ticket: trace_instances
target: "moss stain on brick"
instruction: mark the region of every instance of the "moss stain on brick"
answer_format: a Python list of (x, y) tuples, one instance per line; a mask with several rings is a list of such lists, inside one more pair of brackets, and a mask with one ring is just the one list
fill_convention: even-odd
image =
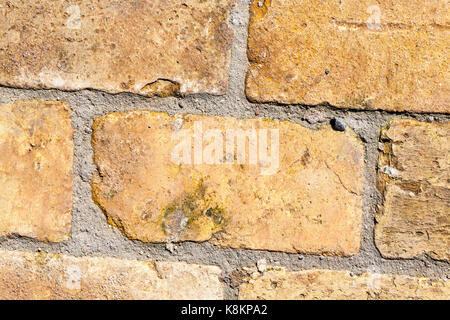
[(162, 209), (161, 227), (165, 236), (171, 238), (170, 240), (178, 241), (194, 239), (198, 241), (204, 241), (210, 239), (212, 234), (223, 229), (226, 222), (226, 216), (225, 209), (216, 203), (207, 192), (207, 188), (204, 183), (203, 178), (200, 178), (194, 185), (193, 191), (185, 193), (170, 203)]

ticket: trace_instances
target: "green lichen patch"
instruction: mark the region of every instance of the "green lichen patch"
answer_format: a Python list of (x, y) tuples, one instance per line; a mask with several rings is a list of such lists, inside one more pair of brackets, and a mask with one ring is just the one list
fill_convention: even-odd
[(165, 236), (172, 241), (181, 241), (185, 240), (204, 241), (209, 239), (213, 233), (220, 231), (223, 227), (226, 221), (225, 210), (217, 204), (209, 193), (202, 178), (194, 186), (193, 191), (184, 194), (173, 201), (163, 209), (163, 217), (161, 226)]

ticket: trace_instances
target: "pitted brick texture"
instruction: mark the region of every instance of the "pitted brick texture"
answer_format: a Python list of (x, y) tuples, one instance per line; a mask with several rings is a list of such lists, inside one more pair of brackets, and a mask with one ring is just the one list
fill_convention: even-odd
[(194, 0), (186, 2), (175, 0), (95, 1), (85, 0), (73, 2), (60, 0), (54, 1), (35, 1), (9, 0), (0, 9), (0, 84), (20, 88), (55, 88), (65, 90), (75, 90), (89, 88), (115, 93), (120, 92), (132, 92), (150, 96), (163, 96), (179, 94), (201, 93), (224, 94), (228, 86), (228, 74), (233, 36), (227, 21), (234, 0)]
[(239, 300), (259, 299), (314, 300), (391, 300), (433, 300), (437, 299), (446, 300), (450, 297), (450, 282), (446, 280), (433, 279), (400, 275), (369, 273), (354, 275), (347, 271), (319, 270), (311, 270), (291, 272), (275, 267), (261, 275), (256, 274), (249, 278), (239, 288)]
[(383, 149), (380, 153), (378, 167), (378, 187), (383, 197), (383, 204), (379, 208), (376, 217), (375, 236), (376, 244), (382, 255), (391, 258), (413, 258), (423, 254), (428, 254), (434, 259), (450, 261), (450, 145), (449, 141), (450, 133), (450, 122), (442, 123), (426, 123), (413, 120), (397, 120), (390, 123), (387, 128), (382, 130), (381, 137), (383, 144)]
[(178, 262), (158, 262), (127, 260), (104, 257), (84, 257), (78, 258), (69, 256), (38, 253), (38, 254), (16, 251), (0, 251), (0, 298), (5, 299), (37, 299), (41, 300), (56, 299), (98, 299), (105, 300), (134, 299), (138, 300), (161, 299), (223, 299), (223, 288), (219, 279), (221, 270), (215, 266), (194, 265)]
[(65, 102), (47, 101), (17, 101), (12, 104), (0, 105), (0, 236), (7, 236), (15, 234), (44, 241), (63, 241), (68, 239), (70, 234), (71, 222), (73, 171), (72, 173), (74, 147), (73, 138), (73, 130), (71, 124), (71, 111)]
[[(94, 198), (104, 211), (112, 224), (118, 226), (127, 237), (148, 242), (184, 241), (209, 241), (222, 247), (242, 248), (348, 256), (358, 253), (361, 235), (362, 198), (364, 154), (361, 142), (351, 130), (336, 132), (327, 125), (316, 131), (288, 122), (259, 119), (241, 119), (189, 115), (177, 116), (141, 111), (121, 113), (111, 113), (96, 120), (94, 124), (93, 145), (98, 172), (92, 180)], [(246, 161), (239, 163), (236, 155), (225, 154), (227, 132), (232, 129), (245, 131), (253, 129), (255, 152), (245, 149)], [(185, 140), (176, 136), (181, 133), (187, 133), (190, 164), (173, 162), (173, 153)], [(200, 156), (217, 147), (219, 157), (216, 163), (206, 164), (207, 158), (198, 163), (195, 155), (197, 140), (202, 145)], [(280, 163), (270, 172), (265, 172), (274, 166), (275, 161), (264, 163), (261, 157), (262, 150), (276, 155)], [(278, 136), (279, 150), (274, 149), (272, 142), (276, 139), (271, 130), (275, 130)], [(251, 164), (249, 158), (259, 152), (258, 163)], [(216, 130), (217, 136), (212, 137), (210, 130)], [(196, 131), (195, 125), (200, 125), (202, 131)], [(265, 138), (267, 142), (265, 147), (260, 140)]]
[(313, 105), (327, 103), (337, 107), (360, 109), (382, 109), (392, 111), (437, 112), (450, 112), (450, 96), (449, 39), (450, 35), (449, 8), (446, 0), (433, 0), (429, 1), (415, 0), (408, 1), (398, 0), (376, 2), (369, 0), (352, 0), (348, 1), (332, 0), (255, 0), (252, 5), (249, 30), (248, 55), (251, 65), (248, 72), (246, 87), (247, 95), (252, 101), (263, 102), (297, 103)]

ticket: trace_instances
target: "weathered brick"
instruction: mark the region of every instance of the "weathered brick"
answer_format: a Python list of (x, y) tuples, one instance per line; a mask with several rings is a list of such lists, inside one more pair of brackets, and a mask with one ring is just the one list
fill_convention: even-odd
[(234, 0), (193, 0), (186, 2), (175, 0), (96, 1), (82, 0), (70, 3), (64, 0), (38, 1), (10, 0), (0, 5), (0, 84), (13, 87), (36, 88), (54, 88), (68, 90), (91, 88), (113, 93), (122, 92), (132, 92), (150, 96), (165, 96), (179, 93), (184, 94), (204, 92), (215, 94), (223, 93), (228, 87), (228, 74), (233, 36), (228, 24), (229, 13)]
[(393, 121), (381, 133), (383, 148), (379, 155), (378, 186), (383, 198), (383, 204), (379, 209), (376, 216), (375, 236), (376, 244), (382, 255), (391, 258), (413, 258), (425, 253), (436, 259), (450, 261), (450, 140), (450, 122), (442, 123), (426, 123), (407, 119)]
[[(166, 114), (143, 111), (112, 113), (95, 120), (93, 137), (94, 159), (98, 169), (92, 180), (94, 201), (105, 211), (110, 223), (117, 226), (127, 237), (147, 242), (184, 241), (209, 241), (222, 247), (261, 249), (291, 252), (319, 253), (333, 255), (352, 255), (358, 252), (360, 243), (363, 172), (364, 160), (362, 144), (351, 130), (336, 132), (327, 125), (318, 130), (312, 130), (293, 123), (258, 119), (242, 119), (188, 115), (170, 116)], [(247, 144), (245, 161), (229, 153), (225, 147), (227, 130), (244, 130), (255, 129), (254, 153)], [(176, 163), (172, 154), (180, 145), (180, 139), (175, 136), (183, 133), (194, 134), (196, 126), (203, 128), (195, 134), (198, 139), (189, 137), (186, 141), (193, 142), (186, 149), (193, 152), (184, 163)], [(215, 144), (219, 151), (215, 164), (199, 161), (195, 155), (197, 140), (202, 144), (203, 156)], [(262, 151), (278, 156), (279, 162), (275, 168), (276, 160), (263, 162)], [(217, 129), (219, 137), (205, 138), (210, 129)], [(266, 147), (260, 141), (265, 137), (269, 137)], [(279, 154), (273, 144), (275, 141), (279, 141)], [(248, 155), (258, 157), (251, 163)], [(269, 130), (278, 130), (278, 140), (275, 132)], [(266, 172), (271, 165), (274, 170)]]
[[(342, 1), (336, 0), (255, 0), (252, 5), (249, 32), (248, 54), (251, 64), (247, 75), (246, 88), (247, 95), (252, 101), (313, 104), (327, 103), (339, 107), (362, 109), (381, 109), (393, 111), (440, 112), (450, 112), (450, 71), (448, 58), (450, 54), (449, 6), (446, 0), (412, 0), (408, 1), (398, 0), (389, 1), (353, 0)], [(380, 25), (375, 19), (380, 12)]]
[(239, 299), (244, 300), (255, 299), (306, 300), (319, 299), (323, 300), (330, 299), (348, 299), (352, 300), (373, 299), (388, 300), (403, 299), (438, 299), (447, 300), (450, 296), (450, 281), (400, 275), (369, 273), (358, 275), (352, 275), (347, 271), (319, 270), (312, 270), (293, 272), (289, 272), (281, 268), (272, 268), (261, 275), (252, 276), (241, 285), (239, 291)]
[(71, 221), (72, 195), (73, 176), (72, 172), (73, 160), (73, 130), (71, 124), (71, 111), (64, 102), (32, 100), (34, 101), (18, 101), (0, 106), (0, 236), (7, 236), (13, 234), (17, 234), (45, 241), (63, 241), (69, 237)]
[(213, 266), (192, 265), (181, 262), (155, 262), (117, 259), (106, 257), (86, 257), (78, 258), (69, 256), (48, 254), (37, 254), (22, 252), (0, 251), (0, 299), (130, 299), (223, 299), (223, 289), (219, 278), (221, 271), (219, 267)]

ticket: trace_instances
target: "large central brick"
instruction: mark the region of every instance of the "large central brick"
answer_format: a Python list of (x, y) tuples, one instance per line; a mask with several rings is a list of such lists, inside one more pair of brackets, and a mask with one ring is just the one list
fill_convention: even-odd
[(55, 0), (33, 1), (11, 0), (0, 4), (0, 84), (14, 87), (49, 88), (72, 90), (91, 88), (114, 93), (126, 91), (150, 96), (157, 95), (162, 96), (203, 92), (217, 94), (224, 93), (228, 85), (228, 72), (233, 36), (228, 25), (228, 19), (233, 0), (193, 0), (184, 2), (176, 0), (93, 1), (89, 0), (71, 1)]
[[(358, 252), (360, 243), (364, 155), (362, 144), (351, 130), (337, 132), (326, 126), (318, 130), (312, 130), (293, 123), (258, 119), (241, 119), (188, 115), (172, 116), (144, 111), (111, 113), (96, 120), (94, 125), (93, 146), (98, 171), (92, 181), (94, 199), (105, 212), (110, 222), (118, 227), (127, 237), (148, 242), (183, 241), (209, 241), (222, 247), (245, 248), (336, 255), (352, 255)], [(226, 139), (231, 130), (251, 131), (244, 155), (226, 148)], [(185, 154), (178, 152), (184, 147)], [(279, 144), (277, 153), (276, 140)]]
[(249, 33), (248, 55), (251, 63), (247, 76), (247, 96), (252, 100), (260, 102), (271, 102), (313, 104), (328, 103), (337, 107), (363, 109), (381, 109), (395, 111), (438, 112), (450, 112), (450, 85), (449, 50), (450, 29), (448, 0), (401, 0), (383, 1), (361, 0), (255, 0), (252, 6)]

